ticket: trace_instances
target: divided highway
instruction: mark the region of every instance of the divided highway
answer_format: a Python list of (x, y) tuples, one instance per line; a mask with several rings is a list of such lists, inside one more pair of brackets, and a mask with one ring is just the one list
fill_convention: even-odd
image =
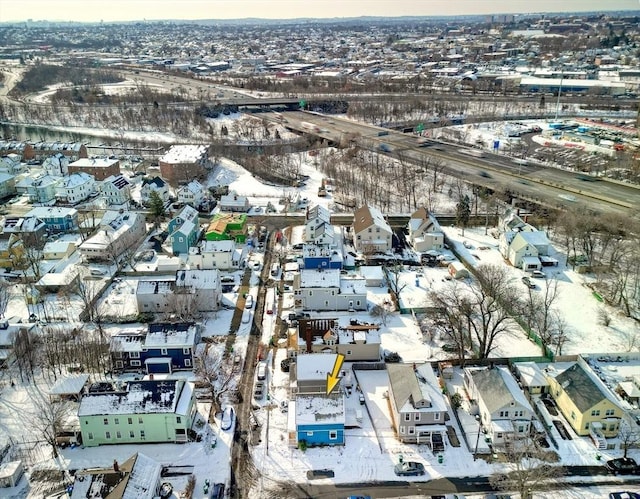
[(498, 190), (508, 190), (518, 197), (541, 204), (558, 208), (581, 207), (587, 210), (603, 213), (610, 212), (637, 216), (640, 212), (640, 187), (606, 179), (600, 180), (565, 170), (534, 164), (517, 163), (510, 157), (483, 152), (482, 157), (471, 156), (464, 146), (425, 139), (416, 136), (335, 117), (299, 111), (283, 112), (284, 125), (293, 130), (309, 133), (336, 144), (355, 143), (363, 148), (410, 162), (418, 166), (423, 165), (428, 157), (437, 158), (441, 161), (447, 174)]

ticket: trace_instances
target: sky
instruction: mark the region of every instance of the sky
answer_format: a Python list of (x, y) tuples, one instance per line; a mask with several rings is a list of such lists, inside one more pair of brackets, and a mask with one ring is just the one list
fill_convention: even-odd
[(605, 10), (640, 10), (640, 0), (562, 0), (539, 0), (535, 2), (528, 0), (494, 0), (488, 1), (468, 0), (271, 0), (84, 0), (0, 0), (0, 22), (34, 20), (96, 22), (166, 19), (240, 19), (249, 17), (277, 19), (284, 19), (301, 17), (320, 18), (367, 16), (424, 16), (505, 13), (557, 12), (579, 12)]

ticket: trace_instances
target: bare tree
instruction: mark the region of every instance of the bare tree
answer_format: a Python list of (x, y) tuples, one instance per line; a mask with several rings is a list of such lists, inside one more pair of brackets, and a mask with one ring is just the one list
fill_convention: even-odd
[(6, 312), (7, 307), (11, 296), (10, 294), (11, 284), (4, 279), (0, 279), (0, 318), (3, 318)]
[(81, 279), (76, 289), (76, 293), (80, 298), (84, 307), (84, 314), (87, 320), (94, 323), (99, 333), (101, 338), (104, 338), (104, 329), (103, 331), (105, 316), (104, 307), (100, 307), (100, 287), (94, 280), (83, 280)]
[(435, 309), (433, 327), (440, 337), (455, 348), (456, 355), (462, 367), (464, 365), (467, 349), (471, 347), (470, 324), (473, 306), (466, 290), (459, 288), (463, 287), (458, 280), (451, 285), (440, 291), (430, 293), (430, 299)]
[(33, 408), (32, 412), (25, 414), (25, 424), (32, 430), (33, 434), (38, 436), (51, 446), (54, 459), (58, 457), (58, 451), (56, 443), (56, 437), (73, 413), (73, 406), (69, 402), (59, 401), (51, 401), (48, 396), (37, 387), (30, 391), (30, 397)]
[(211, 397), (217, 411), (221, 410), (222, 396), (232, 388), (232, 382), (234, 378), (232, 366), (225, 360), (224, 351), (220, 349), (210, 348), (212, 344), (206, 344), (204, 350), (197, 354), (194, 359), (195, 365), (194, 371), (197, 379), (209, 389)]
[(522, 499), (531, 499), (534, 491), (544, 491), (558, 488), (558, 480), (565, 472), (563, 467), (549, 463), (558, 459), (557, 454), (541, 449), (532, 439), (517, 440), (506, 453), (509, 471), (492, 475), (489, 479), (492, 486), (498, 490), (517, 491)]
[(20, 328), (15, 335), (13, 343), (13, 350), (21, 381), (33, 378), (38, 355), (38, 336), (26, 328)]
[(635, 428), (626, 420), (622, 420), (619, 430), (618, 435), (618, 439), (620, 442), (620, 447), (623, 451), (623, 457), (627, 459), (628, 449), (640, 446), (640, 430)]

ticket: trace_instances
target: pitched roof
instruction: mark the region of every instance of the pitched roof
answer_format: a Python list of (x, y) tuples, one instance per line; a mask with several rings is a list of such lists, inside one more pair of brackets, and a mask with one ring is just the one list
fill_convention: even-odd
[(390, 233), (392, 232), (390, 227), (384, 218), (381, 212), (375, 208), (365, 205), (357, 210), (354, 214), (354, 218), (353, 225), (355, 233), (358, 233), (365, 229), (374, 225), (381, 228)]
[(606, 398), (608, 398), (601, 388), (589, 375), (582, 366), (577, 363), (556, 376), (556, 381), (563, 388), (567, 395), (573, 402), (578, 409), (583, 413), (591, 408)]
[(502, 367), (493, 368), (469, 370), (470, 374), (477, 389), (490, 413), (494, 413), (498, 410), (515, 402), (531, 411), (532, 410), (524, 395), (507, 369)]

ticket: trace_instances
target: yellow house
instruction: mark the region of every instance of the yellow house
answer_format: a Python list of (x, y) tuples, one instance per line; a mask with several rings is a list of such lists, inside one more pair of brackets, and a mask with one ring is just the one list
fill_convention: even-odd
[(0, 237), (0, 268), (14, 269), (15, 268), (24, 268), (24, 246), (22, 240), (15, 234), (11, 233), (6, 237)]
[(587, 372), (590, 368), (583, 365), (584, 361), (580, 360), (556, 376), (548, 376), (549, 391), (560, 410), (577, 434), (581, 436), (591, 436), (595, 441), (605, 437), (611, 438), (617, 436), (623, 411), (617, 404), (612, 393), (600, 381), (594, 374)]

